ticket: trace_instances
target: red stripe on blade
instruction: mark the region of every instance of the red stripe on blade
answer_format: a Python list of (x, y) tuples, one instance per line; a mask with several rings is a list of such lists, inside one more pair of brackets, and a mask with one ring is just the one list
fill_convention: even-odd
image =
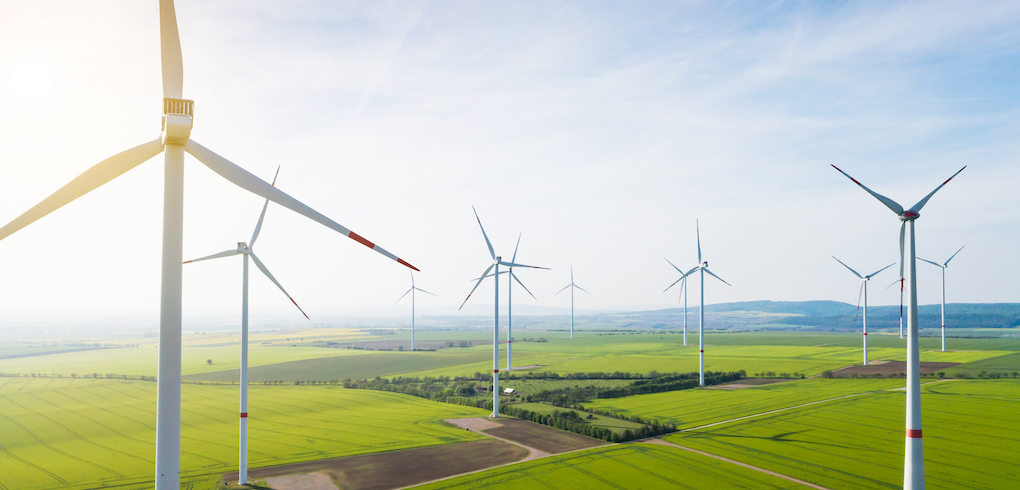
[(916, 430), (910, 429), (906, 429), (906, 437), (911, 438), (922, 438), (922, 430), (918, 429)]
[(347, 235), (352, 239), (359, 242), (368, 247), (373, 249), (375, 248), (375, 244), (364, 238), (352, 231)]
[(397, 261), (400, 264), (420, 272), (420, 270), (414, 266), (403, 260), (398, 258)]

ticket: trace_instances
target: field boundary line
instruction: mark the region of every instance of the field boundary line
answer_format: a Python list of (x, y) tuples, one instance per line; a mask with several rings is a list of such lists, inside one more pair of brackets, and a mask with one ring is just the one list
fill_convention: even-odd
[(663, 445), (677, 448), (722, 461), (790, 481), (802, 485), (819, 490), (830, 490), (828, 488), (789, 476), (737, 461), (727, 458), (680, 445), (659, 439), (647, 441), (649, 443)]
[[(875, 393), (875, 391), (864, 392), (845, 395), (833, 398), (825, 399), (788, 407), (773, 410), (749, 415), (689, 428), (679, 430), (675, 432), (685, 432), (697, 430), (724, 424), (758, 417), (785, 411), (823, 403), (858, 396)], [(649, 439), (657, 439), (662, 436), (657, 436)], [(634, 441), (638, 443), (643, 441)]]
[(564, 452), (553, 455), (522, 444), (480, 431), (471, 431), (482, 435), (525, 448), (529, 451), (529, 455), (521, 460), (453, 475), (429, 481), (421, 482), (406, 486), (397, 488), (392, 490), (402, 490), (435, 483), (495, 469), (554, 456), (558, 456), (575, 453), (612, 446), (613, 444), (606, 444)]

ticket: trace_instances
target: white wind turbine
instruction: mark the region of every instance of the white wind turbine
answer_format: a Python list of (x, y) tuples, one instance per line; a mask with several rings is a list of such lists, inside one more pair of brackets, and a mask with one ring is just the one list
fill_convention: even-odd
[(415, 351), (415, 320), (414, 316), (415, 300), (415, 291), (418, 291), (435, 296), (434, 294), (416, 287), (414, 281), (413, 271), (410, 271), (411, 277), (411, 288), (400, 297), (397, 301), (398, 302), (409, 293), (411, 294), (412, 309), (411, 342), (411, 351)]
[(161, 272), (160, 328), (158, 362), (155, 488), (177, 490), (180, 486), (181, 322), (183, 223), (183, 199), (184, 153), (188, 153), (225, 179), (242, 188), (305, 216), (366, 246), (408, 267), (414, 267), (201, 145), (190, 138), (194, 113), (194, 101), (183, 99), (183, 64), (173, 0), (160, 0), (160, 38), (163, 94), (162, 111), (162, 132), (160, 137), (124, 151), (100, 162), (0, 229), (1, 240), (65, 205), (105, 184), (162, 152), (165, 154), (163, 228)]
[[(907, 397), (905, 422), (906, 428), (905, 435), (904, 490), (923, 490), (925, 486), (923, 452), (920, 386), (916, 270), (915, 236), (914, 223), (919, 216), (919, 212), (933, 195), (963, 170), (966, 165), (941, 184), (911, 208), (907, 210), (894, 201), (872, 191), (834, 165), (831, 166), (874, 197), (896, 214), (901, 222), (900, 235), (900, 277), (906, 280), (908, 301), (907, 318), (908, 341), (907, 350)], [(906, 235), (909, 230), (909, 242), (906, 241)]]
[(687, 278), (690, 273), (685, 273), (682, 271), (666, 258), (665, 260), (676, 270), (681, 273), (681, 277), (663, 291), (665, 292), (672, 288), (675, 285), (682, 282), (681, 287), (681, 293), (683, 298), (684, 308), (683, 342), (683, 346), (687, 346), (687, 321), (688, 317), (687, 306), (687, 290), (686, 286)]
[(833, 256), (834, 259), (849, 270), (861, 280), (861, 287), (859, 292), (858, 309), (860, 309), (861, 299), (863, 293), (864, 306), (863, 317), (863, 365), (868, 365), (868, 351), (867, 328), (867, 285), (871, 278), (895, 264), (888, 265), (869, 275), (862, 276), (837, 258)]
[(493, 409), (492, 418), (499, 418), (499, 391), (498, 380), (499, 322), (499, 282), (498, 277), (500, 273), (499, 266), (514, 267), (522, 267), (549, 270), (547, 268), (502, 261), (501, 257), (496, 255), (492, 246), (486, 234), (474, 207), (472, 207), (493, 262), (482, 274), (458, 310), (462, 309), (464, 305), (484, 279), (488, 277), (494, 277), (494, 312), (493, 335)]
[[(508, 324), (507, 357), (507, 370), (512, 370), (512, 285), (515, 280), (534, 299), (538, 300), (519, 279), (513, 272), (513, 268), (510, 266), (506, 272), (499, 272), (500, 275), (509, 274), (511, 280), (508, 281)], [(519, 246), (521, 234), (518, 239), (511, 262), (515, 262), (517, 253)]]
[(574, 290), (575, 288), (584, 292), (590, 295), (590, 293), (574, 283), (573, 275), (572, 270), (572, 263), (570, 266), (570, 278), (571, 282), (566, 286), (553, 295), (554, 296), (570, 288), (571, 306), (570, 338), (574, 338)]
[[(184, 264), (212, 259), (239, 255), (243, 255), (241, 356), (240, 377), (240, 410), (239, 433), (239, 484), (247, 484), (248, 454), (247, 448), (248, 394), (248, 303), (249, 256), (260, 271), (268, 277), (292, 302), (308, 320), (307, 315), (252, 251), (261, 230), (269, 202), (267, 198), (249, 243), (238, 242), (237, 247), (223, 252), (183, 262)], [(276, 177), (274, 176), (273, 185), (275, 186)]]
[(733, 286), (709, 270), (707, 261), (702, 261), (702, 256), (700, 244), (700, 224), (696, 221), (697, 242), (698, 258), (699, 264), (684, 274), (685, 277), (696, 271), (700, 271), (700, 291), (699, 324), (699, 385), (704, 386), (704, 331), (704, 274), (707, 273), (729, 286)]
[(941, 265), (937, 263), (918, 257), (918, 259), (941, 268), (942, 290), (941, 315), (941, 343), (943, 353), (946, 349), (945, 324), (945, 271), (947, 268), (949, 262), (965, 247), (962, 247)]

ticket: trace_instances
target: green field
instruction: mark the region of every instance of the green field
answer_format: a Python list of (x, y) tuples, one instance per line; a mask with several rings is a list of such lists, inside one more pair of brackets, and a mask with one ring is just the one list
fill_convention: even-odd
[[(141, 381), (0, 378), (0, 486), (7, 489), (62, 488), (91, 488), (103, 485), (151, 486), (155, 446), (155, 383)], [(420, 398), (389, 393), (318, 386), (253, 386), (250, 390), (249, 414), (250, 466), (255, 467), (482, 439), (478, 434), (453, 428), (440, 421), (445, 418), (488, 415), (484, 410), (432, 402)], [(223, 473), (237, 469), (237, 387), (184, 385), (182, 397), (182, 477), (214, 480)]]
[[(903, 391), (882, 391), (670, 436), (665, 439), (677, 444), (705, 451), (836, 489), (895, 488), (902, 484), (905, 396)], [(922, 388), (926, 476), (928, 488), (1013, 488), (1020, 477), (1020, 419), (1020, 380), (967, 380), (932, 383)]]
[(734, 488), (755, 489), (785, 489), (804, 488), (797, 484), (765, 474), (675, 448), (649, 444), (626, 444), (587, 450), (509, 466), (419, 487), (424, 490), (455, 489), (508, 489), (531, 488), (580, 489), (604, 488), (635, 489), (677, 488), (684, 489)]
[[(643, 425), (638, 423), (597, 414), (592, 414), (593, 419), (585, 419), (586, 422), (592, 425), (609, 428), (621, 434), (626, 430), (640, 429)], [(513, 404), (514, 407), (544, 414), (550, 414), (555, 411), (568, 411), (572, 409), (557, 407), (549, 404), (524, 402)], [(590, 412), (576, 411), (583, 417), (587, 416)]]
[(585, 404), (586, 407), (610, 410), (627, 416), (636, 415), (658, 420), (663, 423), (674, 423), (681, 429), (832, 398), (854, 394), (901, 387), (905, 385), (903, 379), (828, 379), (814, 378), (753, 387), (736, 390), (698, 389), (641, 395), (610, 399), (601, 399)]

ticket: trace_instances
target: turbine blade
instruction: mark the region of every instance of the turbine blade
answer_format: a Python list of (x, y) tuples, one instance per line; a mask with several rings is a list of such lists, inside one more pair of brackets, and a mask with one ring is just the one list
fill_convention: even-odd
[(943, 265), (945, 266), (949, 265), (947, 264), (966, 246), (963, 246), (955, 252)]
[(252, 253), (248, 253), (259, 270), (260, 270), (285, 294), (306, 318), (306, 319), (310, 319), (308, 316), (300, 307), (296, 302), (276, 279), (259, 259)]
[(517, 243), (515, 247), (511, 262), (515, 262), (516, 261), (516, 257), (519, 246), (520, 241), (522, 234), (522, 232), (519, 236)]
[(244, 253), (236, 248), (207, 256), (195, 259), (190, 260), (183, 262), (184, 264), (201, 261), (225, 257), (238, 255)]
[(682, 274), (683, 274), (683, 271), (679, 269), (679, 268), (666, 258), (664, 258), (676, 271)]
[(957, 175), (967, 167), (965, 166), (959, 170), (955, 173), (948, 179), (941, 184), (925, 197), (911, 208), (910, 210), (916, 213), (920, 211), (930, 198), (939, 190)]
[(899, 204), (892, 200), (876, 193), (865, 186), (850, 176), (834, 165), (830, 165), (859, 186), (881, 202), (898, 215), (903, 215), (903, 208)]
[(238, 186), (255, 194), (263, 197), (300, 214), (360, 243), (381, 254), (405, 266), (417, 271), (417, 268), (350, 230), (346, 228), (262, 180), (240, 167), (204, 147), (192, 139), (185, 146), (186, 151), (222, 177)]
[(517, 278), (516, 274), (511, 273), (511, 277), (527, 292), (534, 298), (532, 299), (537, 299), (531, 291)]
[(683, 275), (686, 276), (684, 277), (688, 276), (699, 269), (700, 269), (700, 265), (693, 268)]
[(869, 278), (873, 277), (879, 273), (883, 271), (896, 264), (897, 263), (892, 263), (867, 276)]
[(407, 294), (411, 293), (412, 290), (416, 288), (412, 288), (406, 291), (395, 303), (399, 303)]
[(592, 294), (591, 293), (580, 287), (575, 284), (573, 286), (578, 289), (588, 294)]
[(421, 292), (435, 296), (438, 296), (433, 293), (427, 291), (416, 287), (412, 288), (414, 289)]
[(710, 275), (718, 279), (724, 283), (732, 287), (732, 285), (713, 273), (709, 270), (709, 269), (705, 268), (703, 270)]
[(486, 270), (477, 281), (475, 285), (470, 292), (462, 304), (458, 309), (458, 311), (462, 309), (464, 305), (483, 280), (484, 280), (495, 265), (496, 264), (491, 264)]
[(863, 293), (864, 283), (862, 280), (861, 286), (859, 290), (859, 296), (857, 306), (857, 308), (854, 321), (856, 321), (859, 315), (862, 295)]
[[(469, 282), (490, 277), (493, 277), (493, 274), (488, 274), (489, 273), (486, 274), (480, 278), (474, 278), (469, 281)], [(498, 275), (503, 275), (507, 273), (509, 271), (504, 270), (499, 272)]]
[(686, 280), (687, 276), (685, 276), (681, 279), (683, 279), (680, 290), (678, 294), (678, 304), (679, 304), (683, 297), (684, 290), (686, 285)]
[(902, 279), (904, 276), (904, 261), (905, 233), (906, 221), (901, 221), (901, 225), (899, 238), (900, 258), (900, 273), (899, 275)]
[(553, 295), (554, 296), (555, 296), (564, 291), (573, 285), (573, 283), (571, 283), (566, 286)]
[(482, 232), (492, 259), (495, 260), (495, 255), (493, 247), (486, 234), (478, 216), (476, 209), (472, 206), (475, 215)]
[(886, 289), (886, 290), (897, 284), (901, 282), (901, 279), (897, 279), (884, 289)]
[(159, 0), (160, 20), (160, 30), (161, 60), (164, 98), (182, 99), (183, 74), (183, 61), (173, 0)]
[(500, 261), (500, 265), (511, 267), (534, 268), (536, 269), (551, 270), (548, 268), (536, 266), (532, 266), (523, 264), (516, 264), (518, 263)]
[(939, 264), (929, 260), (921, 258), (922, 257), (916, 257), (917, 259), (930, 264), (934, 265), (938, 267), (943, 267), (942, 264)]
[(686, 277), (682, 276), (678, 279), (663, 291), (664, 293), (666, 292), (678, 283), (679, 283), (684, 280), (684, 278)]
[(155, 156), (164, 150), (161, 138), (151, 141), (119, 153), (98, 163), (7, 224), (0, 228), (0, 241), (63, 206), (92, 191)]
[(837, 258), (833, 256), (834, 259), (848, 269), (858, 277), (858, 278), (863, 279), (861, 275), (841, 261)]
[(697, 243), (698, 258), (699, 266), (702, 262), (702, 254), (700, 244), (700, 227), (699, 220), (696, 220)]
[[(262, 210), (252, 237), (248, 245), (252, 249), (257, 239), (264, 221), (264, 218), (269, 204), (269, 200), (267, 199)], [(275, 187), (275, 183), (277, 179), (280, 168), (279, 165), (271, 185)]]

